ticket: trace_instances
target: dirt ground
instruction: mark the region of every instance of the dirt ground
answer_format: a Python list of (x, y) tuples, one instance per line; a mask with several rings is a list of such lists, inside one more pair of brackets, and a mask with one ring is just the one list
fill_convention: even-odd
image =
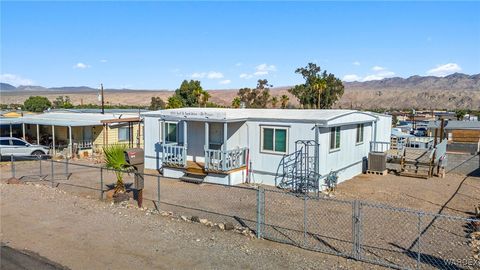
[(155, 215), (133, 208), (126, 208), (93, 199), (73, 195), (59, 189), (37, 184), (21, 185), (9, 185), (1, 183), (0, 187), (1, 195), (1, 241), (14, 248), (31, 250), (49, 259), (72, 269), (297, 269), (355, 269), (376, 268), (375, 266), (343, 258), (305, 250), (291, 246), (264, 240), (259, 240), (237, 233), (195, 223), (189, 223), (175, 218)]
[[(362, 200), (363, 229), (362, 234), (364, 246), (361, 251), (366, 259), (415, 268), (416, 261), (406, 249), (421, 252), (426, 268), (445, 266), (444, 257), (448, 254), (452, 259), (463, 258), (469, 254), (467, 234), (465, 221), (447, 218), (436, 218), (428, 215), (419, 217), (417, 212), (391, 210), (389, 206), (421, 210), (429, 213), (459, 216), (467, 218), (472, 216), (473, 206), (480, 201), (480, 178), (460, 174), (450, 173), (444, 178), (422, 179), (389, 175), (384, 176), (370, 175), (360, 175), (351, 180), (341, 183), (332, 197), (305, 201), (301, 198), (270, 187), (265, 187), (265, 220), (262, 231), (266, 238), (298, 245), (329, 253), (351, 254), (352, 250), (352, 212), (353, 200)], [(216, 222), (229, 222), (255, 230), (257, 191), (256, 187), (230, 187), (207, 184), (197, 185), (157, 176), (146, 176), (144, 193), (146, 208), (174, 212), (177, 217), (184, 215), (189, 217), (195, 215)], [(115, 176), (110, 172), (69, 164), (68, 169), (64, 164), (54, 163), (55, 181), (55, 190), (60, 190), (94, 202), (100, 197), (100, 186), (114, 183)], [(51, 179), (51, 161), (46, 161), (16, 162), (15, 170), (17, 176), (39, 174), (41, 165), (44, 180)], [(283, 264), (288, 268), (325, 268), (333, 265), (302, 265)], [(2, 163), (2, 180), (11, 176), (10, 167), (8, 163)], [(423, 231), (422, 246), (417, 243), (418, 227)], [(338, 259), (332, 267), (346, 267), (344, 259)], [(268, 262), (264, 268), (277, 267), (276, 262)], [(306, 251), (299, 249), (291, 249), (295, 256)], [(40, 181), (38, 185), (50, 187), (51, 183), (47, 181)], [(160, 181), (160, 204), (156, 202), (158, 198), (158, 181)], [(2, 195), (2, 210), (7, 209), (4, 205), (6, 197)], [(132, 176), (126, 175), (126, 182), (132, 182)], [(193, 226), (190, 233), (201, 233)], [(248, 263), (245, 268), (258, 268)], [(213, 268), (205, 264), (197, 268)], [(280, 245), (270, 241), (268, 245)], [(362, 265), (363, 269), (374, 265)], [(250, 244), (260, 240), (249, 240)], [(189, 255), (194, 256), (195, 251), (191, 251)], [(39, 180), (32, 177), (30, 181)], [(55, 208), (53, 201), (50, 207)], [(349, 267), (356, 268), (357, 264)], [(103, 175), (103, 182), (99, 181)], [(304, 228), (308, 233), (304, 235)], [(69, 173), (67, 178), (65, 172)]]

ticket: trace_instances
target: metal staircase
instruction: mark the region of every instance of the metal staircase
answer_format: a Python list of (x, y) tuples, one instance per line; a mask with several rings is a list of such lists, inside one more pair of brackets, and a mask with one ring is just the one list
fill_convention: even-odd
[(277, 173), (277, 187), (284, 189), (288, 189), (296, 193), (319, 192), (319, 181), (320, 175), (316, 172), (315, 159), (315, 148), (319, 145), (312, 140), (300, 140), (295, 142), (295, 150), (294, 152), (284, 156), (279, 166)]

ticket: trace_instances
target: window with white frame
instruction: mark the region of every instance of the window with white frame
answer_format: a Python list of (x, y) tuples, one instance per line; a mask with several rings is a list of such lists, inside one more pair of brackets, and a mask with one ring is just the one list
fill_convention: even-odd
[(358, 144), (363, 143), (364, 139), (364, 124), (357, 124), (356, 135), (356, 143)]
[(288, 135), (288, 128), (284, 127), (261, 127), (261, 152), (285, 154), (287, 153)]
[(167, 142), (177, 142), (177, 123), (167, 122), (165, 126), (166, 137), (165, 137)]
[(338, 127), (333, 127), (331, 128), (330, 137), (330, 150), (335, 150), (340, 148), (340, 133), (341, 129), (338, 125)]
[(129, 139), (129, 127), (127, 126), (123, 127), (119, 127), (118, 130), (118, 141), (120, 142), (124, 141), (128, 141)]

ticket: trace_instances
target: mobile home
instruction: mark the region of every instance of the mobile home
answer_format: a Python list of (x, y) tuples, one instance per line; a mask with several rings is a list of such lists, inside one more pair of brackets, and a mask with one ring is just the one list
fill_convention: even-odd
[(311, 164), (315, 174), (321, 179), (333, 171), (338, 172), (339, 182), (349, 179), (363, 171), (370, 148), (370, 141), (390, 142), (391, 116), (352, 110), (296, 110), (274, 109), (230, 109), (208, 108), (182, 108), (142, 113), (145, 126), (145, 168), (162, 170), (165, 177), (184, 178), (195, 177), (200, 181), (233, 185), (248, 182), (262, 183), (269, 185), (278, 185), (284, 180), (290, 169), (298, 168), (299, 164)]

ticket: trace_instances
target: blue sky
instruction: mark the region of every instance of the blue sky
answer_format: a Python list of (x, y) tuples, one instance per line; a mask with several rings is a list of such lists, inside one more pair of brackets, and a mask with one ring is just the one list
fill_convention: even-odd
[(455, 72), (471, 74), (480, 73), (480, 3), (471, 2), (269, 2), (7, 2), (1, 1), (1, 81), (15, 84), (32, 84), (46, 86), (85, 86), (97, 87), (102, 82), (107, 88), (176, 89), (183, 79), (200, 79), (205, 89), (222, 89), (255, 86), (257, 79), (266, 78), (275, 86), (292, 85), (301, 82), (301, 77), (293, 72), (296, 68), (314, 62), (345, 80), (368, 80), (394, 76), (407, 77), (413, 75), (444, 75)]

